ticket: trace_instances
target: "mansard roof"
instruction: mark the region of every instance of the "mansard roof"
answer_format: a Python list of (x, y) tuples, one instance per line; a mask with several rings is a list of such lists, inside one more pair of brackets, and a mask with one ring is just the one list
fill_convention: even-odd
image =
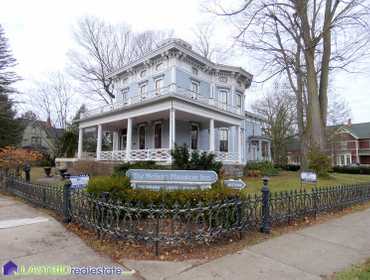
[(253, 75), (240, 67), (233, 66), (215, 63), (204, 57), (193, 50), (190, 44), (181, 39), (172, 38), (164, 41), (157, 48), (138, 58), (126, 65), (109, 74), (108, 77), (113, 79), (132, 70), (141, 65), (152, 64), (162, 56), (175, 56), (184, 59), (205, 71), (206, 72), (215, 73), (221, 75), (233, 75), (240, 78), (244, 81), (247, 88), (250, 86), (253, 76)]

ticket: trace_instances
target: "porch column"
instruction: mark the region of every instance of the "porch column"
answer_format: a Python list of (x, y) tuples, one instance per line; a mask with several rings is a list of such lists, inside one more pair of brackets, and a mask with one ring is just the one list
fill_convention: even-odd
[(272, 160), (271, 153), (271, 143), (269, 140), (268, 145), (268, 156), (270, 162)]
[(101, 159), (102, 141), (102, 126), (100, 123), (97, 128), (98, 128), (97, 135), (97, 144), (96, 155), (96, 159), (99, 160)]
[(262, 160), (262, 141), (260, 140), (258, 141), (259, 147), (258, 160)]
[(238, 125), (236, 126), (237, 136), (237, 144), (238, 160), (239, 164), (241, 161), (241, 153), (242, 149), (241, 144), (242, 143), (241, 138), (241, 129), (240, 125)]
[(215, 150), (215, 134), (214, 123), (214, 119), (210, 119), (210, 123), (209, 125), (210, 129), (209, 138), (209, 150), (210, 152), (214, 152)]
[(173, 108), (171, 108), (169, 114), (169, 148), (170, 150), (174, 149), (175, 145), (175, 131), (176, 127), (175, 114), (175, 109)]
[(83, 128), (79, 128), (78, 146), (78, 159), (82, 159), (83, 147)]
[(126, 158), (128, 162), (130, 159), (130, 155), (132, 144), (132, 120), (133, 119), (129, 118), (127, 120), (127, 128), (126, 151)]
[(119, 150), (118, 149), (118, 133), (117, 131), (113, 131), (113, 151)]

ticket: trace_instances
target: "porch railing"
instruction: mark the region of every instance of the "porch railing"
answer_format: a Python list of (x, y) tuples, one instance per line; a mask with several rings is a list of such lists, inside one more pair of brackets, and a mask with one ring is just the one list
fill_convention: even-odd
[[(130, 151), (129, 160), (132, 161), (146, 161), (150, 160), (157, 161), (162, 161), (166, 162), (171, 160), (171, 149), (162, 148), (160, 149), (135, 149)], [(128, 160), (126, 150), (115, 150), (111, 151), (102, 151), (100, 154), (100, 160), (115, 161), (123, 161)], [(237, 152), (225, 152), (216, 151), (212, 152), (216, 155), (216, 160), (224, 162), (236, 162), (239, 160)], [(209, 152), (211, 151), (198, 150), (200, 153), (205, 152)], [(193, 152), (190, 149), (189, 152)]]
[(127, 98), (122, 101), (107, 105), (96, 108), (88, 111), (81, 114), (81, 119), (83, 119), (94, 116), (121, 109), (131, 105), (143, 103), (149, 100), (153, 101), (163, 96), (178, 96), (184, 98), (219, 109), (220, 110), (237, 114), (243, 114), (242, 105), (240, 107), (225, 103), (215, 98), (211, 98), (192, 91), (186, 88), (180, 87), (172, 84), (172, 85), (167, 86), (160, 89), (156, 89), (152, 91), (149, 91), (144, 94), (138, 94)]

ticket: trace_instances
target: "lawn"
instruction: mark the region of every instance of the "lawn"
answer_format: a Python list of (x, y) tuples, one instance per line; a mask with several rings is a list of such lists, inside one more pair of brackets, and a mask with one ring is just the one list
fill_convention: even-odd
[[(57, 172), (56, 172), (55, 168), (52, 168), (51, 175), (53, 175), (54, 176), (50, 178), (46, 178), (46, 176), (43, 167), (32, 167), (31, 170), (31, 182), (33, 183), (40, 184), (44, 184), (56, 186), (60, 186), (64, 184), (64, 183), (60, 178), (59, 176), (55, 176), (59, 173)], [(22, 178), (26, 179), (25, 178), (25, 174), (22, 170)]]
[(333, 280), (369, 280), (370, 278), (370, 259), (368, 259), (364, 264), (360, 265), (353, 266), (353, 267), (343, 272), (337, 273), (333, 278)]
[[(298, 172), (294, 172), (282, 171), (278, 176), (274, 176), (270, 177), (269, 184), (270, 190), (273, 192), (286, 191), (290, 190), (299, 189), (301, 185)], [(370, 175), (360, 175), (336, 173), (331, 173), (329, 178), (323, 179), (319, 178), (317, 186), (319, 187), (324, 186), (333, 186), (338, 185), (358, 183), (365, 182), (370, 182)], [(253, 193), (260, 192), (262, 185), (262, 179), (258, 178), (244, 177), (243, 179), (247, 184), (246, 193)], [(307, 184), (303, 184), (304, 188), (307, 190), (311, 190), (316, 185)]]
[[(294, 190), (295, 189), (299, 189), (301, 185), (298, 172), (294, 172), (282, 171), (278, 176), (274, 176), (270, 177), (269, 184), (270, 190), (273, 192)], [(365, 182), (370, 182), (370, 175), (357, 175), (351, 174), (331, 173), (329, 178), (319, 179), (317, 186), (332, 186), (344, 184), (349, 184)], [(244, 177), (243, 179), (247, 184), (247, 188), (245, 191), (248, 193), (259, 193), (262, 186), (262, 178)], [(36, 183), (40, 183), (40, 178), (45, 178), (45, 174), (42, 167), (33, 167), (31, 170), (31, 182)], [(47, 184), (54, 185), (61, 185), (64, 183), (59, 178), (59, 176), (55, 176), (55, 170), (53, 167), (52, 171), (53, 179), (47, 180)], [(314, 185), (306, 184), (303, 187), (307, 190), (311, 190)]]

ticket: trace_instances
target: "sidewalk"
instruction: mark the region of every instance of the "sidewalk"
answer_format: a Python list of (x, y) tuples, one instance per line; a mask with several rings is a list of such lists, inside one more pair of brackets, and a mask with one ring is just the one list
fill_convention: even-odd
[[(76, 276), (60, 277), (35, 276), (13, 277), (3, 277), (2, 272), (2, 266), (10, 260), (19, 265), (51, 265), (62, 264), (80, 266), (118, 266), (108, 257), (99, 255), (86, 245), (79, 237), (68, 231), (57, 221), (43, 212), (12, 198), (0, 195), (0, 279), (25, 279), (29, 280), (50, 279), (122, 279), (122, 276), (111, 277), (95, 276), (82, 277)], [(38, 218), (39, 222), (35, 219), (33, 224), (17, 225), (17, 221), (23, 221), (20, 219), (31, 219), (33, 218)], [(133, 277), (126, 277), (123, 279), (136, 279)], [(120, 266), (123, 270), (129, 270), (121, 266)]]
[(183, 263), (143, 262), (127, 261), (125, 264), (139, 271), (143, 278), (149, 280), (153, 279), (180, 280), (209, 280), (213, 279), (242, 280), (321, 280), (323, 276), (342, 270), (353, 264), (356, 264), (370, 257), (370, 209), (345, 216), (319, 225), (312, 226), (296, 232), (280, 236), (242, 250), (236, 254), (230, 255), (202, 264)]
[[(131, 277), (119, 277), (120, 279), (173, 280), (244, 279), (259, 279), (288, 280), (292, 279), (309, 280), (320, 280), (321, 276), (342, 270), (350, 265), (363, 261), (370, 256), (370, 209), (342, 217), (320, 225), (316, 225), (296, 232), (280, 236), (242, 250), (235, 254), (226, 256), (206, 263), (202, 261), (179, 262), (139, 261), (126, 260), (124, 270), (134, 269), (140, 273)], [(16, 263), (25, 265), (32, 264), (38, 265), (64, 264), (85, 266), (116, 265), (109, 258), (99, 255), (86, 245), (75, 235), (67, 230), (58, 222), (43, 212), (11, 198), (0, 195), (0, 224), (13, 219), (40, 218), (38, 223), (6, 228), (0, 228), (0, 265), (10, 260)], [(41, 277), (23, 277), (25, 279), (119, 279), (112, 277), (76, 277)], [(40, 219), (47, 217), (47, 221)]]

